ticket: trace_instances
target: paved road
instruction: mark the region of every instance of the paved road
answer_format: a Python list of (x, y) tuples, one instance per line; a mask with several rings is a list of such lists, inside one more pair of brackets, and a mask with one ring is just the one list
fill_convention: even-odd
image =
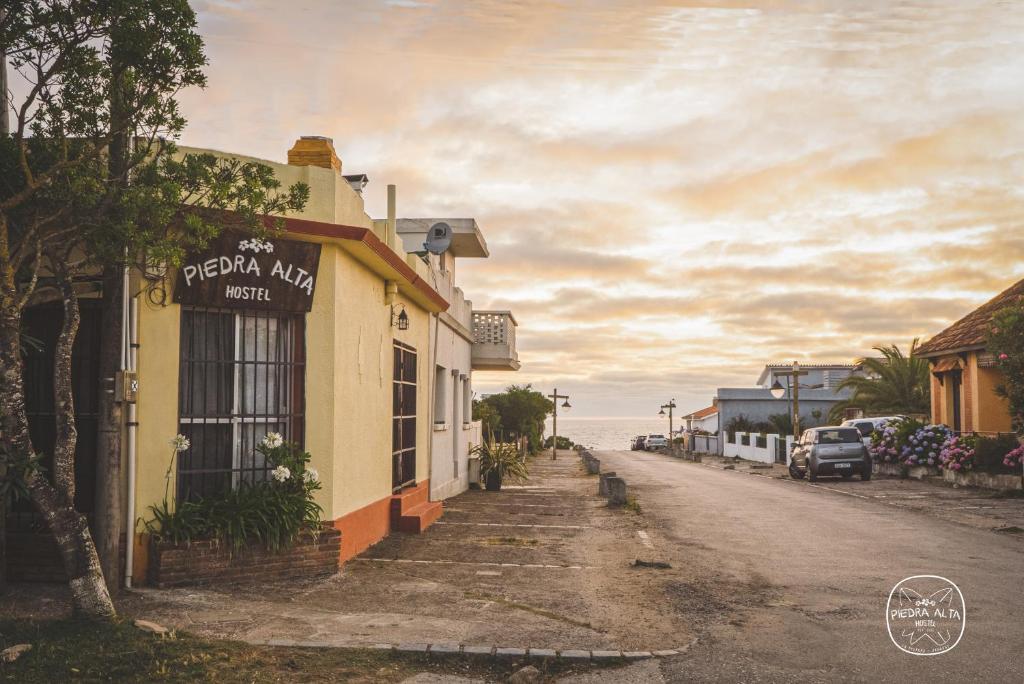
[[(686, 657), (662, 661), (659, 675), (666, 681), (811, 681), (1024, 682), (1024, 541), (1018, 536), (979, 530), (796, 482), (763, 478), (686, 462), (662, 455), (631, 452), (599, 452), (603, 471), (614, 470), (635, 492), (651, 526), (651, 539), (662, 554), (706, 577), (708, 594), (733, 595), (707, 623), (699, 642)], [(912, 656), (899, 651), (889, 638), (884, 617), (887, 598), (894, 585), (906, 576), (940, 575), (956, 582), (965, 597), (967, 617), (963, 638), (952, 651), (932, 657)], [(705, 612), (709, 602), (692, 595), (694, 605)], [(831, 487), (871, 485), (835, 480)]]

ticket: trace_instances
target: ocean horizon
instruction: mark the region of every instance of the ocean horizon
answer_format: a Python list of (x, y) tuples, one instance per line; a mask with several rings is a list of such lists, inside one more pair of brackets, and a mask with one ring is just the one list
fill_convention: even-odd
[[(667, 418), (651, 417), (573, 417), (559, 415), (558, 420), (558, 434), (586, 447), (599, 450), (628, 450), (633, 436), (652, 433), (668, 435), (669, 425)], [(550, 415), (545, 424), (545, 436), (552, 435), (552, 421)], [(678, 430), (681, 424), (678, 418), (673, 421), (673, 429)]]

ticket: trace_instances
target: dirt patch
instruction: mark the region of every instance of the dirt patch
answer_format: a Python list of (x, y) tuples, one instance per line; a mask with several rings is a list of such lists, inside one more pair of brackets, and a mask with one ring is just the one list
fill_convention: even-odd
[(496, 538), (489, 538), (482, 541), (483, 544), (490, 545), (515, 546), (522, 546), (531, 547), (540, 544), (540, 540), (515, 537), (498, 537)]

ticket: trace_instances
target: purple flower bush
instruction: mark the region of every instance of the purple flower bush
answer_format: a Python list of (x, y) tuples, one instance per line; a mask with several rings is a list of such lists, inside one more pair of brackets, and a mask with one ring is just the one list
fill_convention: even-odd
[(976, 439), (971, 436), (965, 436), (951, 435), (942, 448), (939, 454), (939, 464), (944, 469), (954, 471), (965, 471), (973, 469), (975, 463), (976, 445)]
[(869, 448), (869, 452), (875, 462), (899, 462), (901, 449), (898, 438), (898, 423), (888, 422), (872, 433), (872, 442)]
[(1006, 454), (1003, 460), (1004, 465), (1013, 468), (1019, 468), (1024, 460), (1024, 443)]
[(927, 465), (934, 466), (939, 464), (939, 457), (946, 442), (953, 436), (951, 430), (945, 425), (930, 424), (920, 428), (907, 439), (900, 452), (900, 459), (902, 463), (908, 466)]

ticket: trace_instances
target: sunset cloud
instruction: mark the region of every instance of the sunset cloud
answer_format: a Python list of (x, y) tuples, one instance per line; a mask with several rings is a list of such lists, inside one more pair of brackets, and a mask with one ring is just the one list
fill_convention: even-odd
[(457, 280), (477, 308), (511, 308), (519, 319), (520, 373), (476, 375), (481, 392), (519, 381), (571, 391), (579, 415), (651, 415), (671, 395), (687, 411), (705, 406), (718, 386), (752, 385), (763, 362), (781, 360), (851, 361), (873, 347), (932, 334), (1024, 275), (1024, 8), (994, 0), (911, 2), (744, 0), (583, 1), (377, 0), (320, 1), (208, 0), (196, 3), (210, 58), (208, 90), (185, 94), (186, 143), (279, 160), (302, 133), (332, 136), (347, 171), (368, 173), (367, 206), (374, 216), (384, 215), (384, 186), (398, 184), (400, 215), (475, 216), (486, 234), (492, 258), (458, 263)]

